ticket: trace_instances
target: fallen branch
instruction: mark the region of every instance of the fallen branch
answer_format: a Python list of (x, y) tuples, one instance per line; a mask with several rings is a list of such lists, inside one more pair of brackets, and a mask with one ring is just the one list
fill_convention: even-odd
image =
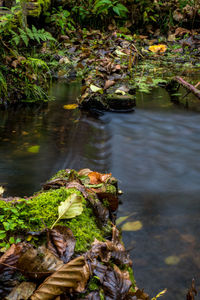
[(200, 90), (199, 90), (194, 86), (184, 80), (182, 77), (177, 76), (173, 79), (180, 84), (195, 95), (199, 100), (200, 98)]

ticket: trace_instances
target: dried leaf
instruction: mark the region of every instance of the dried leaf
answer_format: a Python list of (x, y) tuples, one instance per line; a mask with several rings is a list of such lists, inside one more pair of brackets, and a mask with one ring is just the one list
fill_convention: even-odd
[(112, 80), (108, 80), (105, 82), (104, 89), (105, 90), (114, 85), (115, 83), (116, 82)]
[(117, 49), (116, 51), (115, 49), (115, 53), (118, 55), (116, 56), (127, 56), (125, 53)]
[(63, 108), (67, 110), (73, 110), (77, 108), (79, 106), (76, 104), (67, 104), (69, 105), (64, 105)]
[(66, 188), (68, 189), (70, 188), (74, 188), (78, 190), (82, 193), (85, 198), (87, 198), (88, 194), (86, 191), (85, 186), (80, 183), (79, 182), (74, 180), (75, 181), (71, 181), (71, 182), (66, 184)]
[(88, 266), (83, 256), (79, 256), (79, 257), (62, 266), (62, 267), (53, 274), (46, 279), (38, 288), (34, 294), (32, 295), (31, 300), (48, 300), (56, 298), (54, 297), (60, 295), (68, 289), (70, 288), (78, 292), (83, 292), (84, 290), (90, 274)]
[(21, 284), (14, 288), (10, 294), (4, 299), (9, 300), (19, 300), (23, 299), (24, 300), (28, 300), (31, 295), (32, 295), (35, 290), (36, 286), (36, 284), (32, 282), (22, 282)]
[(76, 241), (71, 229), (68, 228), (64, 226), (57, 226), (53, 229), (48, 231), (48, 239), (49, 237), (48, 246), (49, 250), (60, 257), (64, 263), (67, 263), (70, 259), (74, 253), (75, 245)]
[(84, 300), (101, 300), (100, 296), (99, 291), (94, 291), (92, 292), (85, 297)]
[(58, 206), (58, 212), (59, 216), (58, 218), (52, 226), (51, 229), (54, 227), (57, 222), (61, 219), (68, 219), (72, 218), (81, 214), (83, 210), (82, 200), (81, 197), (80, 197), (76, 193), (72, 194), (63, 202)]
[(90, 180), (90, 184), (96, 184), (103, 183), (107, 182), (107, 181), (111, 176), (112, 174), (111, 173), (107, 174), (103, 174), (96, 172), (89, 172), (91, 173), (87, 174), (89, 176)]
[(110, 269), (106, 272), (104, 279), (103, 285), (103, 289), (107, 300), (112, 300), (118, 299), (125, 300), (130, 288), (132, 284), (130, 280), (126, 279), (123, 273), (118, 269), (118, 271)]
[(23, 254), (22, 254), (18, 260), (17, 266), (24, 274), (30, 278), (43, 278), (49, 275), (54, 272), (63, 265), (63, 262), (59, 259), (50, 251), (44, 246), (42, 246), (37, 249), (35, 249), (31, 247)]

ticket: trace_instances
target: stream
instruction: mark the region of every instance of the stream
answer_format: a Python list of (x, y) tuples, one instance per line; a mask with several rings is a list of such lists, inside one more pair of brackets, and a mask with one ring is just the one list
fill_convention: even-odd
[(72, 168), (76, 169), (87, 168), (105, 173), (110, 171), (119, 181), (119, 187), (125, 192), (121, 198), (122, 202), (119, 208), (118, 216), (130, 216), (122, 225), (127, 222), (140, 223), (140, 228), (131, 228), (127, 231), (123, 231), (123, 239), (133, 261), (134, 271), (138, 286), (142, 288), (153, 297), (166, 287), (168, 291), (162, 300), (185, 300), (186, 290), (190, 287), (192, 278), (196, 278), (196, 288), (200, 290), (200, 203), (199, 199), (200, 189), (200, 113), (200, 104), (194, 104), (192, 95), (189, 103), (178, 104), (171, 101), (167, 92), (161, 88), (154, 89), (150, 95), (138, 94), (136, 107), (134, 112), (125, 114), (115, 113), (107, 113), (97, 116), (77, 110), (65, 110), (63, 106), (74, 102), (80, 91), (80, 85), (73, 81), (70, 85), (59, 83), (53, 85), (52, 92), (56, 100), (41, 106), (34, 105), (14, 108), (0, 112), (0, 184), (6, 188), (5, 196), (28, 196), (40, 189), (41, 185), (57, 171), (64, 168)]

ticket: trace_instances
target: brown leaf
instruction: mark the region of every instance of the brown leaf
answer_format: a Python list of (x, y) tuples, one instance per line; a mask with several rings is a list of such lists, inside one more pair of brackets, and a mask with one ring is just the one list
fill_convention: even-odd
[(31, 247), (23, 254), (21, 256), (18, 261), (17, 266), (24, 274), (30, 278), (43, 278), (54, 272), (63, 265), (63, 262), (59, 259), (49, 250), (44, 246), (42, 246), (37, 249), (35, 249)]
[(118, 299), (125, 300), (130, 288), (132, 284), (130, 280), (126, 279), (123, 273), (118, 269), (114, 270), (112, 269), (108, 269), (106, 273), (104, 278), (103, 287), (104, 292), (107, 300), (112, 300)]
[(97, 218), (97, 222), (99, 222), (101, 226), (103, 226), (108, 222), (109, 216), (109, 212), (108, 208), (106, 208), (98, 198), (95, 192), (92, 192), (90, 189), (87, 194), (87, 198), (89, 201), (92, 207), (94, 213)]
[(187, 300), (195, 300), (195, 296), (197, 295), (197, 291), (195, 287), (195, 281), (193, 278), (191, 288), (189, 289), (186, 297)]
[(27, 245), (28, 244), (22, 243), (17, 243), (19, 244), (14, 244), (1, 256), (0, 261), (0, 298), (4, 300), (4, 296), (8, 294), (17, 284), (18, 283), (15, 279), (16, 270), (17, 262), (22, 252), (26, 249)]
[(104, 89), (105, 90), (114, 85), (115, 83), (116, 82), (112, 80), (108, 80), (105, 82)]
[(77, 292), (83, 292), (84, 290), (90, 274), (88, 266), (83, 256), (80, 256), (75, 259), (64, 265), (60, 268), (54, 273), (50, 276), (41, 284), (33, 295), (32, 294), (31, 300), (48, 300), (56, 298), (54, 297), (60, 295), (68, 289), (70, 288)]
[(14, 288), (11, 292), (6, 298), (6, 300), (19, 300), (23, 299), (24, 300), (28, 300), (29, 298), (33, 293), (36, 287), (36, 284), (32, 282), (22, 282), (21, 284)]
[(70, 188), (74, 188), (78, 190), (82, 193), (85, 198), (87, 198), (88, 195), (84, 186), (85, 185), (80, 184), (79, 182), (74, 180), (74, 181), (69, 182), (71, 183), (66, 184), (66, 188), (68, 189)]
[(84, 300), (101, 300), (100, 296), (99, 291), (94, 291), (92, 292), (85, 297)]
[(68, 227), (58, 225), (53, 228), (53, 229), (48, 231), (48, 248), (52, 253), (53, 251), (54, 255), (59, 256), (64, 263), (67, 263), (71, 258), (74, 253), (75, 245), (76, 241), (71, 229), (67, 228)]
[(111, 173), (107, 174), (103, 174), (96, 172), (90, 172), (88, 175), (90, 179), (90, 184), (95, 184), (104, 183), (110, 178), (112, 174)]

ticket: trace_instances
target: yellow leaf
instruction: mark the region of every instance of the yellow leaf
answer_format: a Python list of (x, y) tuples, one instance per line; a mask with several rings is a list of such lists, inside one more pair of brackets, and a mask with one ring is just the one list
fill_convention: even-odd
[(137, 231), (141, 229), (142, 229), (143, 226), (141, 222), (139, 221), (135, 221), (133, 222), (129, 222), (125, 223), (122, 227), (122, 231)]
[(116, 221), (116, 224), (117, 226), (123, 222), (130, 217), (128, 216), (121, 216), (123, 217), (119, 217)]
[(164, 290), (160, 292), (160, 293), (155, 296), (157, 297), (154, 297), (150, 300), (157, 300), (155, 299), (159, 298), (164, 295), (167, 291), (167, 289), (164, 289)]
[(159, 45), (154, 45), (149, 47), (149, 50), (154, 53), (162, 53), (166, 52), (167, 48), (167, 46), (163, 44), (157, 44)]
[(125, 95), (126, 93), (122, 90), (118, 89), (114, 92), (117, 94)]
[(174, 255), (175, 256), (171, 255), (173, 256), (170, 256), (166, 258), (165, 259), (165, 263), (169, 265), (175, 265), (179, 263), (180, 262), (180, 258), (179, 257)]
[(64, 105), (63, 108), (68, 110), (72, 110), (77, 108), (79, 106), (76, 104), (67, 104), (69, 105)]

